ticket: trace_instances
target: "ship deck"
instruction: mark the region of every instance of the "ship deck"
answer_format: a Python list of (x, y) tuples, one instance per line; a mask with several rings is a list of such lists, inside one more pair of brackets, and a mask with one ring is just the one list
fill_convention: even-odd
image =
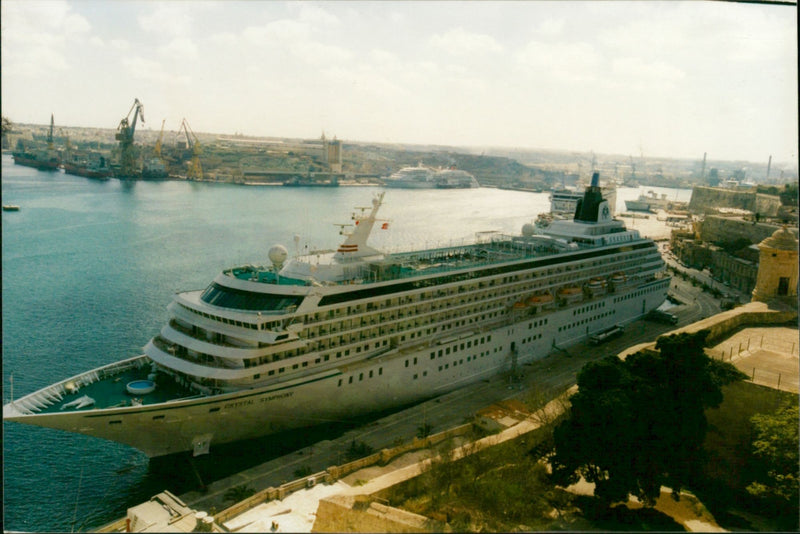
[[(137, 401), (145, 406), (197, 396), (197, 392), (189, 390), (163, 375), (156, 379), (156, 388), (153, 392), (142, 395), (131, 395), (126, 388), (127, 384), (133, 381), (146, 379), (150, 371), (149, 366), (129, 366), (120, 370), (116, 370), (112, 373), (106, 373), (91, 383), (82, 385), (72, 393), (64, 392), (61, 399), (57, 400), (51, 394), (49, 400), (45, 400), (45, 396), (38, 392), (18, 400), (20, 404), (25, 403), (26, 398), (36, 398), (38, 405), (48, 404), (32, 411), (34, 413), (41, 414), (64, 413), (131, 406)], [(85, 396), (89, 397), (95, 402), (82, 408), (64, 406), (80, 399)]]
[[(383, 259), (376, 261), (367, 261), (368, 271), (368, 279), (350, 280), (335, 283), (339, 285), (366, 282), (379, 282), (406, 279), (424, 275), (445, 273), (458, 270), (484, 267), (507, 262), (547, 256), (564, 251), (542, 236), (537, 236), (533, 239), (517, 238), (503, 236), (482, 242), (416, 251), (387, 254)], [(248, 265), (227, 270), (225, 273), (238, 279), (271, 284), (288, 285), (310, 285), (309, 281), (283, 276), (277, 276), (270, 267)]]

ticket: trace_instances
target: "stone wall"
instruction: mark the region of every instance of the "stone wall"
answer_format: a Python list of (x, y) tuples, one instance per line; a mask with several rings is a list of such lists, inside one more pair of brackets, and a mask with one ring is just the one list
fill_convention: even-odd
[(443, 532), (445, 525), (423, 516), (374, 502), (368, 496), (336, 495), (320, 500), (312, 532), (362, 532), (366, 533), (375, 532), (398, 533)]
[(746, 325), (752, 326), (777, 325), (792, 322), (796, 322), (798, 317), (797, 310), (786, 307), (778, 309), (766, 303), (760, 302), (752, 302), (747, 304), (683, 327), (669, 333), (673, 334), (682, 332), (693, 333), (707, 328), (710, 332), (706, 342), (709, 346), (728, 337), (739, 328)]
[[(756, 244), (771, 236), (780, 227), (773, 224), (760, 223), (756, 223), (738, 218), (715, 216), (707, 216), (699, 226), (700, 240), (707, 242), (731, 242), (741, 238), (748, 240), (751, 244)], [(798, 231), (795, 229), (790, 229), (796, 236)]]
[(753, 190), (747, 191), (695, 186), (693, 190), (689, 206), (689, 210), (694, 213), (703, 213), (714, 212), (718, 208), (733, 208), (745, 210), (765, 216), (772, 217), (778, 216), (781, 205), (780, 197), (774, 195), (758, 194)]

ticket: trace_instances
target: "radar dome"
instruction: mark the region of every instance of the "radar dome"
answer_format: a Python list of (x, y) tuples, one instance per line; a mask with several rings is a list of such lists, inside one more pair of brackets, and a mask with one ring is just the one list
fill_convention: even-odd
[(527, 223), (523, 225), (522, 230), (522, 235), (528, 237), (533, 236), (535, 233), (535, 227), (532, 223)]
[(282, 245), (273, 245), (269, 250), (268, 255), (269, 259), (274, 265), (279, 266), (283, 264), (288, 256), (288, 252), (286, 248)]

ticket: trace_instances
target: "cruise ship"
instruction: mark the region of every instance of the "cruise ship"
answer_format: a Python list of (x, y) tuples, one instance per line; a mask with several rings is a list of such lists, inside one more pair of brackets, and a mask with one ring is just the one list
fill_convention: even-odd
[(429, 167), (423, 166), (421, 163), (416, 166), (402, 168), (384, 179), (385, 187), (396, 188), (413, 189), (434, 188), (435, 184), (434, 179), (435, 171)]
[(446, 189), (478, 188), (479, 184), (473, 175), (465, 171), (453, 168), (443, 169), (437, 171), (424, 166), (420, 163), (416, 166), (403, 168), (384, 179), (385, 186), (393, 188), (420, 189), (429, 189), (433, 188)]
[(520, 235), (482, 233), (470, 244), (386, 254), (367, 244), (372, 228), (389, 224), (377, 216), (386, 193), (376, 194), (371, 205), (354, 213), (338, 249), (290, 256), (283, 245), (272, 246), (263, 265), (243, 265), (223, 270), (206, 289), (177, 293), (168, 307), (170, 318), (139, 356), (95, 369), (10, 401), (3, 409), (3, 419), (90, 435), (131, 445), (152, 457), (187, 451), (194, 455), (207, 453), (211, 446), (383, 410), (424, 400), (501, 373), (517, 373), (520, 366), (647, 314), (665, 300), (670, 281), (655, 243), (612, 217), (595, 176), (576, 209), (574, 220), (555, 220), (540, 234), (532, 223), (524, 225)]

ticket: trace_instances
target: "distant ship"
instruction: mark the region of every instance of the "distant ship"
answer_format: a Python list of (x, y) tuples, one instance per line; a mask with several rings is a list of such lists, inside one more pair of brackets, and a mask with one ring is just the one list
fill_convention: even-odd
[(154, 157), (144, 162), (142, 169), (141, 176), (142, 180), (162, 180), (168, 178), (168, 172), (165, 164), (160, 158)]
[(285, 181), (282, 185), (293, 187), (338, 187), (339, 183), (336, 176), (318, 179), (312, 176), (293, 176)]
[(652, 211), (663, 210), (683, 210), (689, 205), (685, 202), (673, 201), (667, 199), (667, 194), (661, 194), (660, 198), (655, 192), (651, 190), (647, 194), (640, 195), (637, 200), (625, 200), (626, 209), (630, 211)]
[(86, 177), (101, 180), (108, 180), (113, 174), (112, 170), (108, 165), (106, 158), (98, 155), (97, 159), (91, 160), (87, 157), (75, 158), (71, 161), (63, 163), (64, 172), (68, 174)]
[(34, 168), (47, 171), (57, 171), (61, 165), (60, 159), (58, 153), (54, 151), (38, 151), (34, 152), (24, 151), (16, 151), (12, 153), (15, 164)]
[[(574, 215), (577, 204), (583, 197), (583, 193), (575, 189), (570, 189), (563, 187), (559, 189), (553, 189), (550, 194), (550, 213), (557, 216), (566, 216), (571, 217)], [(601, 190), (603, 197), (607, 200), (611, 215), (615, 215), (616, 195), (616, 188), (613, 186), (602, 186)]]
[(438, 171), (434, 176), (434, 187), (443, 189), (462, 188), (476, 188), (480, 187), (479, 184), (473, 175), (465, 171), (457, 169), (452, 168)]
[(403, 168), (384, 179), (385, 185), (392, 188), (421, 189), (428, 189), (439, 188), (444, 189), (467, 188), (474, 188), (479, 187), (477, 180), (468, 172), (452, 168), (437, 171), (421, 164), (415, 166)]
[(397, 188), (415, 189), (434, 188), (434, 183), (433, 179), (435, 173), (433, 169), (423, 166), (421, 163), (416, 166), (408, 167), (403, 168), (384, 179), (386, 187)]
[(15, 164), (25, 166), (36, 168), (42, 170), (57, 171), (61, 165), (60, 153), (53, 148), (54, 138), (54, 117), (51, 113), (51, 122), (47, 137), (47, 150), (27, 150), (24, 145), (21, 139), (17, 142), (17, 149), (12, 154)]
[[(389, 224), (376, 217), (385, 193), (380, 193), (342, 228), (346, 237), (336, 251), (315, 251), (290, 257), (286, 248), (277, 244), (268, 251), (269, 265), (241, 265), (225, 269), (204, 289), (176, 293), (168, 307), (169, 319), (145, 347), (143, 355), (112, 363), (58, 382), (11, 401), (2, 408), (4, 420), (75, 432), (128, 444), (152, 457), (191, 450), (194, 455), (207, 453), (210, 446), (384, 410), (430, 398), (503, 373), (518, 373), (523, 365), (641, 317), (663, 303), (671, 282), (656, 244), (612, 216), (595, 177), (576, 208), (573, 220), (555, 220), (543, 234), (527, 223), (519, 235), (486, 234), (474, 243), (388, 254), (369, 246), (368, 239), (375, 225), (385, 229)], [(427, 223), (434, 230), (444, 215), (434, 210)]]

